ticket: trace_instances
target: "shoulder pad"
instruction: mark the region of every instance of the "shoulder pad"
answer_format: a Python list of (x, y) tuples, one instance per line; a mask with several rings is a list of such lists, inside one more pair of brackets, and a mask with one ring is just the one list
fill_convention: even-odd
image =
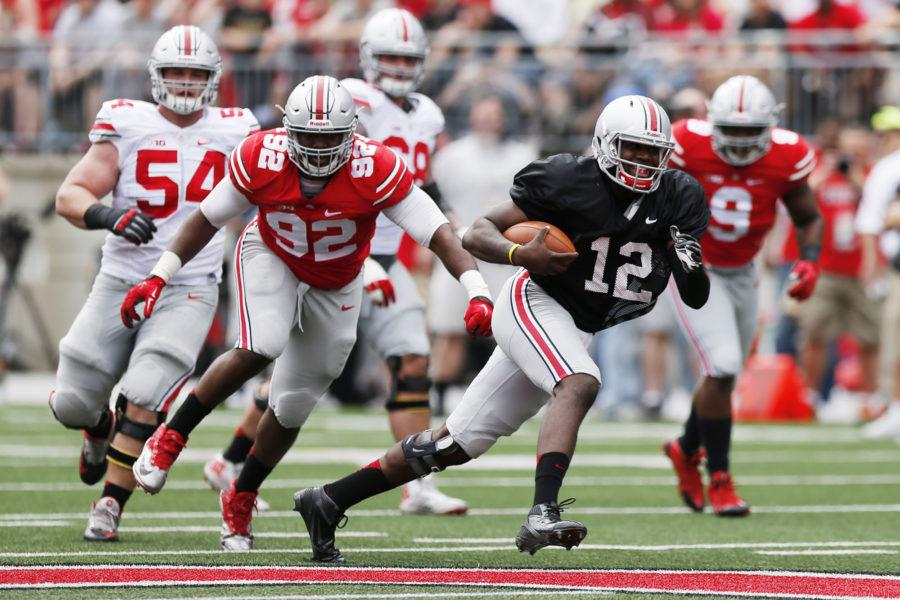
[(777, 163), (786, 165), (785, 174), (788, 181), (798, 185), (803, 182), (816, 167), (818, 163), (816, 149), (804, 138), (795, 132), (784, 129), (777, 128), (772, 130), (772, 146), (769, 153), (777, 153)]
[(232, 152), (229, 161), (229, 175), (236, 187), (246, 195), (251, 194), (279, 175), (290, 163), (287, 154), (287, 139), (283, 129), (276, 129), (256, 132), (247, 137), (238, 144)]
[(356, 78), (348, 78), (341, 81), (341, 85), (345, 87), (350, 93), (359, 108), (375, 109), (387, 100), (385, 94), (377, 88), (371, 85), (367, 82)]
[(374, 140), (356, 134), (350, 161), (345, 167), (350, 169), (350, 178), (356, 188), (366, 200), (371, 201), (373, 205), (381, 205), (385, 208), (405, 198), (413, 187), (413, 177), (404, 160), (392, 149)]
[(445, 118), (441, 109), (431, 98), (426, 95), (417, 92), (409, 95), (417, 102), (416, 111), (421, 121), (433, 126), (437, 134), (445, 128)]
[(126, 136), (133, 127), (142, 123), (149, 108), (155, 108), (155, 105), (141, 101), (125, 99), (114, 99), (103, 103), (96, 117), (89, 134), (89, 138), (92, 143), (115, 140)]

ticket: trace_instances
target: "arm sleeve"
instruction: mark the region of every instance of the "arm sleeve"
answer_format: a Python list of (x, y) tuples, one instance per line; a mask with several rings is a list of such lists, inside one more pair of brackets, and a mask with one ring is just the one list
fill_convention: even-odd
[(448, 222), (447, 218), (437, 207), (430, 197), (417, 187), (413, 186), (409, 194), (402, 201), (382, 211), (388, 218), (407, 232), (413, 239), (424, 247), (428, 247), (435, 231), (442, 225)]
[(860, 204), (856, 217), (856, 228), (859, 233), (865, 234), (878, 235), (884, 230), (884, 223), (887, 209), (898, 193), (898, 184), (900, 184), (900, 175), (891, 175), (888, 163), (883, 162), (876, 165), (866, 179)]
[(230, 179), (226, 178), (219, 182), (201, 203), (200, 209), (208, 221), (216, 228), (221, 228), (231, 219), (240, 215), (253, 206), (246, 198), (234, 185)]

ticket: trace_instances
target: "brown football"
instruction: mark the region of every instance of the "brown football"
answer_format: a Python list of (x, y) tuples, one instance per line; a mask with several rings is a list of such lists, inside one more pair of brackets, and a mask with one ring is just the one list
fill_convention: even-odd
[(562, 253), (576, 252), (575, 246), (567, 235), (559, 228), (549, 223), (538, 221), (526, 221), (514, 225), (508, 228), (503, 234), (509, 240), (523, 245), (529, 242), (545, 227), (551, 228), (545, 239), (546, 246), (552, 251)]

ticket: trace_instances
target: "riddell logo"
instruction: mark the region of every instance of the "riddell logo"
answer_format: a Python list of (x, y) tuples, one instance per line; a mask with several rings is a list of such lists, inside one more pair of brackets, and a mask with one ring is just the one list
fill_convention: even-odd
[(310, 127), (332, 127), (331, 121), (327, 119), (323, 120), (312, 120), (308, 121), (307, 126)]

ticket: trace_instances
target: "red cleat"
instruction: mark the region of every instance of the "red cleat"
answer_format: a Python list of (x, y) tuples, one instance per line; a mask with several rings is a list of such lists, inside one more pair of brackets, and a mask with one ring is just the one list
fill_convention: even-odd
[(251, 529), (251, 523), (258, 492), (237, 492), (233, 483), (228, 490), (221, 493), (221, 501), (223, 522), (221, 532), (221, 543), (224, 550), (229, 551), (247, 551), (253, 549), (254, 539)]
[(729, 473), (725, 471), (718, 471), (711, 474), (711, 480), (709, 488), (709, 500), (716, 515), (721, 516), (741, 517), (749, 515), (750, 511), (749, 505), (736, 494), (733, 481)]
[(132, 468), (137, 485), (150, 494), (157, 494), (165, 484), (168, 472), (184, 447), (187, 440), (178, 432), (162, 424), (146, 442), (141, 453)]
[(700, 450), (691, 456), (686, 455), (680, 446), (680, 442), (676, 439), (665, 443), (662, 450), (671, 461), (678, 479), (678, 491), (685, 504), (695, 512), (702, 512), (705, 504), (704, 492), (700, 469), (701, 460), (705, 457), (705, 451)]

